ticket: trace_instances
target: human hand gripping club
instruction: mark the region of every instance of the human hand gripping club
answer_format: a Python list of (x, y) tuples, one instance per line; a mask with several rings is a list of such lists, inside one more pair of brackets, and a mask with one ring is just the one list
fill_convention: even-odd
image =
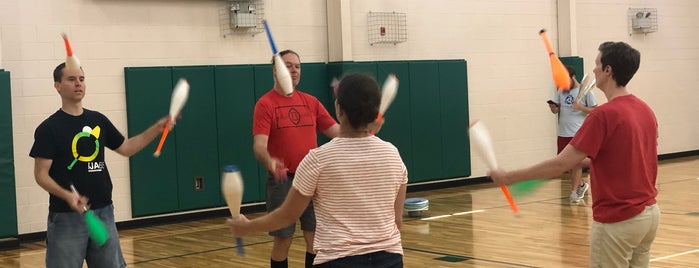
[(105, 244), (109, 237), (109, 235), (106, 226), (102, 220), (87, 206), (87, 199), (79, 194), (75, 187), (71, 183), (70, 187), (72, 192), (78, 200), (77, 204), (73, 203), (70, 204), (73, 209), (77, 207), (82, 210), (82, 212), (85, 217), (86, 226), (90, 237), (97, 245), (101, 246)]

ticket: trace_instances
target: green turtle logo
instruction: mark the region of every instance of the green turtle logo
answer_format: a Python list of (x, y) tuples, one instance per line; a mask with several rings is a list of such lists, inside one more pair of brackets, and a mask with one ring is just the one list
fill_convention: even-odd
[[(84, 162), (89, 162), (95, 159), (99, 152), (99, 142), (100, 128), (101, 127), (97, 126), (93, 129), (88, 126), (84, 126), (81, 132), (76, 134), (73, 139), (71, 147), (72, 147), (72, 151), (74, 159), (71, 163), (67, 168), (68, 170), (72, 170), (73, 166), (79, 161)], [(78, 152), (77, 146), (78, 142), (81, 138), (88, 138), (93, 135), (95, 138), (95, 148), (93, 154), (89, 156), (81, 156)]]

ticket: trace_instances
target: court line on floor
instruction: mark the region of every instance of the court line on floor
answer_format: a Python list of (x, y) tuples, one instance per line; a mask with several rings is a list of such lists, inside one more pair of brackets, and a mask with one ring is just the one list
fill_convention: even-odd
[(425, 218), (421, 218), (420, 220), (430, 220), (455, 216), (471, 214), (476, 213), (483, 212), (486, 210), (472, 210), (474, 211), (456, 212), (458, 213), (447, 214), (429, 217)]
[[(138, 264), (151, 262), (170, 259), (183, 257), (212, 252), (226, 250), (230, 250), (237, 249), (237, 246), (232, 246), (228, 247), (225, 247), (199, 251), (182, 254), (166, 256), (164, 257), (147, 259), (136, 261), (126, 264)], [(267, 240), (254, 243), (244, 244), (243, 247), (247, 247), (250, 246), (264, 244), (273, 243), (273, 240)], [(302, 234), (294, 237), (294, 239), (303, 238)]]
[[(483, 209), (461, 212), (457, 212), (449, 214), (438, 215), (429, 217), (408, 219), (404, 221), (406, 222), (417, 220), (432, 220), (450, 217), (453, 216), (457, 216), (477, 213), (484, 212), (490, 209), (494, 209), (509, 208), (509, 205), (505, 204), (506, 205), (502, 205), (487, 207)], [(551, 201), (565, 199), (568, 197), (558, 197), (554, 198), (549, 198), (518, 203), (518, 204), (523, 205), (534, 204), (538, 203), (542, 204), (561, 205), (561, 202), (553, 202)]]
[[(534, 266), (523, 264), (480, 258), (440, 252), (406, 247), (403, 247), (404, 250), (419, 252), (442, 256), (453, 256), (463, 258), (469, 260), (475, 260), (493, 263), (515, 266), (515, 267), (538, 268), (538, 266)], [(147, 259), (135, 261), (127, 264), (140, 264), (165, 260), (184, 257), (206, 253), (224, 250), (232, 250), (236, 248), (236, 246), (232, 246), (226, 247), (212, 249), (193, 252), (156, 258)], [(271, 240), (267, 241), (262, 241), (255, 243), (245, 244), (244, 247), (262, 244), (272, 243), (274, 241)], [(304, 237), (299, 235), (294, 238), (300, 238)]]
[(518, 267), (537, 268), (538, 268), (538, 266), (534, 266), (523, 264), (507, 262), (487, 259), (480, 258), (460, 255), (456, 254), (445, 253), (428, 250), (418, 249), (406, 247), (403, 247), (404, 250), (406, 250), (425, 253), (443, 256), (453, 256), (467, 259), (468, 260), (475, 260), (487, 262), (494, 263), (509, 265)]
[(649, 261), (651, 262), (658, 261), (680, 256), (699, 252), (699, 249), (694, 249), (696, 250), (692, 250), (675, 254), (662, 257), (654, 258)]
[[(672, 184), (677, 183), (686, 182), (694, 180), (695, 179), (690, 178), (686, 178), (688, 179), (681, 179), (675, 180), (664, 182), (659, 182), (656, 184), (660, 185), (667, 184)], [(695, 178), (698, 180), (699, 180), (699, 178)]]

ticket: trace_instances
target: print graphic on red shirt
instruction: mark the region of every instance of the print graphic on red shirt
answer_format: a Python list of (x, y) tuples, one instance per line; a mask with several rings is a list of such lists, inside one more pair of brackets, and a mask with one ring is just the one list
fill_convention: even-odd
[(293, 105), (291, 106), (283, 106), (275, 107), (275, 113), (277, 125), (277, 129), (295, 127), (313, 126), (314, 118), (310, 115), (308, 107), (304, 105)]

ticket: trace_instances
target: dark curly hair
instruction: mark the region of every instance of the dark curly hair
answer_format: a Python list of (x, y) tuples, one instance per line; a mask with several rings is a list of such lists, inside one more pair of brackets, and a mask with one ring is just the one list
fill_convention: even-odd
[(346, 114), (350, 124), (355, 129), (359, 129), (374, 121), (378, 115), (380, 100), (380, 92), (377, 82), (370, 76), (363, 74), (351, 74), (342, 78), (338, 86), (337, 95), (337, 102), (340, 108)]

